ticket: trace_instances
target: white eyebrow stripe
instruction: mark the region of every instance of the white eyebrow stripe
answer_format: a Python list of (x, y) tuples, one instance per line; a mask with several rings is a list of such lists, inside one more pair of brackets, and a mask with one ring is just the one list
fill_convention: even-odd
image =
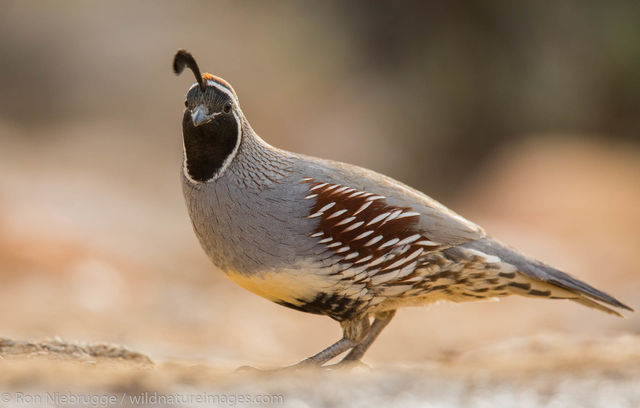
[[(215, 81), (211, 80), (207, 80), (206, 85), (209, 86), (213, 86), (230, 97), (237, 107), (239, 104), (238, 100), (236, 96), (231, 90)], [(188, 93), (195, 87), (200, 85), (198, 84), (200, 83), (196, 82), (188, 89), (187, 93)]]
[(238, 105), (238, 101), (236, 97), (233, 92), (226, 87), (213, 80), (207, 80), (207, 85), (211, 85), (215, 87), (226, 94)]

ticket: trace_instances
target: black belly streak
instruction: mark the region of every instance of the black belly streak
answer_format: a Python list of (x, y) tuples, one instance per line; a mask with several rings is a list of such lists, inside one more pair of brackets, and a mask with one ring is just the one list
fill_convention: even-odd
[(351, 298), (335, 294), (320, 293), (311, 301), (306, 301), (299, 298), (300, 304), (294, 304), (282, 301), (275, 302), (281, 305), (300, 311), (322, 315), (326, 315), (338, 321), (350, 320), (356, 317), (361, 310), (364, 302)]

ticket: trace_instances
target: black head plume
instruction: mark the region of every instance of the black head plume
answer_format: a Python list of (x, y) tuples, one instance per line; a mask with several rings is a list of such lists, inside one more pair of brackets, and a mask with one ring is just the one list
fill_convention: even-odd
[(174, 72), (178, 75), (183, 72), (184, 68), (187, 67), (192, 70), (201, 89), (203, 92), (206, 88), (205, 82), (201, 74), (198, 66), (193, 56), (187, 51), (183, 49), (179, 49), (176, 54), (173, 61), (173, 68)]

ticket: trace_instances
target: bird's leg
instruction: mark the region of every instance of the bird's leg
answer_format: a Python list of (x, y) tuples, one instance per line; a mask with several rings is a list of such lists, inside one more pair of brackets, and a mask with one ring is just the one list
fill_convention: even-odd
[(370, 329), (362, 341), (352, 348), (351, 350), (338, 364), (342, 365), (352, 363), (359, 361), (381, 332), (387, 326), (394, 316), (396, 311), (394, 310), (376, 313), (374, 322), (372, 324)]
[(314, 366), (321, 366), (332, 359), (357, 345), (365, 339), (370, 329), (369, 318), (352, 321), (345, 321), (341, 322), (343, 330), (343, 338), (325, 349), (291, 367), (298, 368)]
[(351, 348), (355, 345), (352, 341), (344, 337), (343, 338), (316, 354), (303, 360), (291, 367), (298, 368), (316, 366), (321, 366), (328, 361), (341, 354)]
[(237, 371), (244, 372), (275, 372), (293, 370), (316, 367), (321, 367), (323, 364), (353, 347), (356, 343), (345, 337), (343, 338), (316, 354), (303, 360), (298, 363), (291, 366), (273, 369), (259, 369), (249, 366), (243, 366), (238, 368)]

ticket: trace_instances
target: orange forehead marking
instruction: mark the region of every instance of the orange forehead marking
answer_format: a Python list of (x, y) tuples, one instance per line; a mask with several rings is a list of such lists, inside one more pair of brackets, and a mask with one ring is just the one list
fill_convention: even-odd
[(237, 98), (235, 91), (228, 82), (221, 78), (213, 75), (209, 73), (202, 73), (202, 77), (205, 81), (209, 81), (210, 80), (216, 82), (230, 90), (234, 95)]

